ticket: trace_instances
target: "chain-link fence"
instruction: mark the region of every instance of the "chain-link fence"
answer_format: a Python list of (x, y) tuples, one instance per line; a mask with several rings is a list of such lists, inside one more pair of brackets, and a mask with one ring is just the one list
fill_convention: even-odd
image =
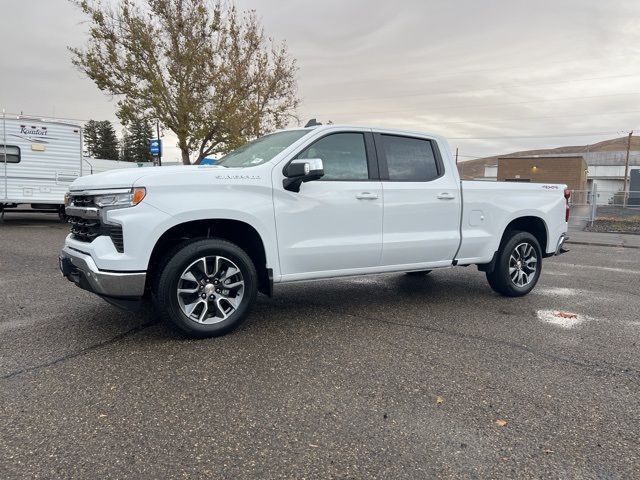
[(588, 224), (592, 224), (597, 218), (618, 219), (629, 219), (636, 216), (640, 217), (640, 191), (631, 191), (627, 192), (610, 190), (601, 190), (597, 188), (597, 184), (594, 184), (592, 190), (576, 190), (572, 191), (569, 203), (571, 211), (570, 220), (570, 225), (576, 227), (583, 227)]
[(569, 225), (573, 227), (584, 228), (588, 223), (592, 223), (595, 218), (597, 202), (593, 200), (597, 198), (597, 194), (595, 190), (573, 190), (569, 199), (570, 211), (570, 216)]

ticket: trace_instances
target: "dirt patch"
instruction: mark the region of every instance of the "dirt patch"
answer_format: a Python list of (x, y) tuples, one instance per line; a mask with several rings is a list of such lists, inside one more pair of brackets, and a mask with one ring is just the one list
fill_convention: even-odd
[(599, 217), (595, 220), (594, 220), (593, 225), (585, 227), (585, 231), (596, 232), (630, 233), (640, 234), (640, 215), (631, 216), (622, 218), (618, 217)]

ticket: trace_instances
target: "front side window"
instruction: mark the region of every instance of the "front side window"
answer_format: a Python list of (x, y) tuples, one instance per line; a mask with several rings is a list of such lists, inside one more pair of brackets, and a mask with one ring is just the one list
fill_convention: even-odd
[(381, 135), (381, 140), (387, 163), (389, 180), (394, 181), (412, 181), (421, 182), (433, 180), (439, 176), (435, 155), (430, 141), (426, 140), (390, 135)]
[(6, 150), (6, 163), (20, 163), (20, 150), (18, 146), (4, 145), (0, 144), (0, 163), (5, 163), (5, 148)]
[(298, 155), (297, 159), (313, 159), (318, 158), (323, 161), (324, 175), (320, 180), (337, 180), (348, 181), (367, 180), (369, 176), (364, 134), (360, 133), (336, 133), (324, 137), (313, 144)]
[(252, 167), (266, 163), (309, 132), (308, 130), (289, 130), (266, 135), (244, 145), (226, 155), (216, 162), (217, 165), (240, 168), (245, 167)]

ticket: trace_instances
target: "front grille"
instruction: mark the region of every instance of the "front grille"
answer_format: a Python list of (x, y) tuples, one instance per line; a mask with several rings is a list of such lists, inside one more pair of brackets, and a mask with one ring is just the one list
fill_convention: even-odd
[(71, 234), (74, 239), (84, 242), (91, 242), (96, 238), (101, 235), (102, 226), (100, 220), (83, 219), (83, 218), (71, 216), (68, 221), (71, 225)]
[[(123, 253), (124, 249), (123, 233), (121, 225), (103, 224), (100, 218), (93, 218), (89, 219), (76, 216), (69, 216), (68, 221), (71, 226), (71, 234), (73, 239), (83, 242), (90, 243), (100, 236), (109, 236), (115, 247), (118, 252)], [(96, 207), (92, 196), (80, 195), (72, 195), (71, 199), (73, 207)]]

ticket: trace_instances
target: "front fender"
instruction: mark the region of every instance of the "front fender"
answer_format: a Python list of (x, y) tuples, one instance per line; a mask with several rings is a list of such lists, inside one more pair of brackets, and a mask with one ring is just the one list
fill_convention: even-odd
[(273, 269), (274, 277), (279, 277), (279, 268), (271, 187), (254, 185), (223, 185), (212, 188), (208, 185), (203, 187), (194, 187), (190, 189), (170, 189), (164, 192), (149, 192), (145, 201), (169, 215), (152, 230), (147, 238), (149, 242), (149, 249), (144, 260), (148, 264), (153, 247), (164, 233), (173, 227), (188, 222), (200, 220), (233, 220), (245, 223), (254, 228), (260, 236), (265, 250), (267, 267)]

